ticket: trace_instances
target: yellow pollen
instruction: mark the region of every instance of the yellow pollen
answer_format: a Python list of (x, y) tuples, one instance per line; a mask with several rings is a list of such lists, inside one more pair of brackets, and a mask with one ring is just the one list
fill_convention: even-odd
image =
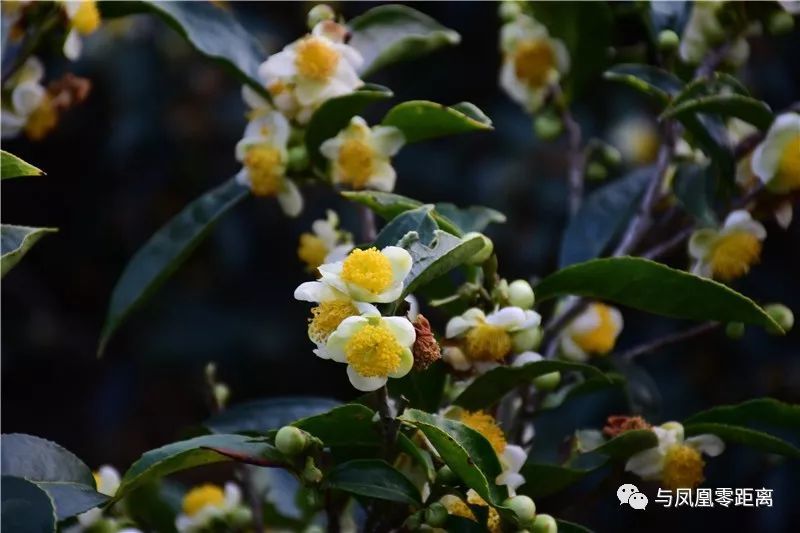
[(373, 173), (374, 168), (374, 150), (365, 140), (358, 138), (353, 138), (345, 140), (340, 149), (337, 162), (338, 170), (340, 175), (339, 180), (355, 189), (363, 189), (366, 185)]
[(276, 81), (268, 87), (268, 91), (274, 96), (276, 96), (282, 93), (288, 89), (285, 83), (281, 81)]
[(584, 351), (588, 353), (601, 354), (605, 354), (609, 352), (613, 349), (616, 339), (617, 329), (612, 318), (610, 308), (602, 304), (593, 304), (590, 309), (599, 316), (600, 322), (598, 326), (590, 331), (572, 336), (574, 342)]
[(467, 354), (472, 360), (485, 361), (497, 361), (503, 359), (510, 353), (512, 346), (512, 341), (510, 336), (502, 327), (485, 323), (481, 323), (470, 329), (465, 338), (464, 347)]
[(319, 237), (310, 233), (303, 233), (300, 237), (300, 241), (297, 253), (300, 259), (308, 265), (309, 269), (313, 270), (322, 265), (329, 251), (324, 241)]
[(401, 363), (401, 356), (403, 349), (387, 326), (382, 323), (377, 324), (367, 324), (355, 333), (348, 341), (345, 347), (345, 353), (347, 361), (362, 377), (384, 377), (397, 370)]
[(666, 488), (673, 490), (679, 488), (694, 488), (704, 481), (703, 471), (705, 463), (699, 451), (689, 446), (677, 444), (668, 449), (665, 456), (662, 474), (662, 485)]
[(300, 75), (311, 80), (319, 82), (327, 81), (335, 72), (340, 59), (338, 52), (331, 46), (321, 38), (312, 36), (306, 38), (299, 42), (296, 48), (296, 54), (295, 65)]
[(100, 477), (99, 472), (92, 472), (92, 475), (94, 479), (96, 488), (98, 488), (98, 492), (100, 487), (101, 482), (101, 478)]
[(484, 411), (477, 411), (475, 412), (465, 412), (460, 416), (460, 421), (485, 437), (489, 442), (497, 454), (502, 454), (505, 450), (507, 443), (503, 432), (493, 417)]
[(711, 252), (710, 261), (714, 277), (724, 281), (729, 281), (744, 275), (749, 271), (751, 265), (759, 261), (762, 245), (758, 238), (754, 235), (745, 231), (735, 231), (720, 238), (715, 244)]
[(224, 503), (225, 499), (223, 490), (219, 486), (212, 484), (204, 484), (190, 490), (184, 497), (182, 507), (185, 514), (190, 517), (194, 516), (203, 509), (209, 506), (215, 507), (219, 507)]
[(786, 145), (779, 161), (778, 169), (774, 180), (774, 185), (782, 191), (787, 191), (800, 188), (800, 135), (795, 135)]
[(513, 58), (516, 77), (530, 87), (535, 88), (541, 87), (547, 83), (550, 72), (555, 68), (556, 62), (555, 52), (549, 42), (545, 39), (535, 39), (522, 42), (518, 45)]
[(58, 113), (49, 95), (46, 93), (40, 104), (29, 116), (25, 126), (25, 130), (26, 134), (31, 140), (38, 141), (44, 138), (48, 133), (54, 129), (58, 121)]
[(92, 33), (99, 27), (101, 19), (95, 0), (81, 0), (77, 10), (71, 21), (72, 26), (82, 35), (87, 35)]
[(380, 293), (386, 290), (392, 283), (393, 275), (391, 261), (374, 247), (366, 250), (354, 249), (344, 261), (341, 274), (342, 279), (359, 286), (373, 293)]
[(339, 325), (345, 318), (357, 315), (358, 311), (354, 305), (348, 300), (333, 300), (331, 301), (321, 302), (318, 306), (311, 308), (312, 316), (309, 322), (308, 333), (311, 340), (319, 344), (324, 344), (330, 335)]
[(282, 184), (284, 168), (282, 160), (282, 155), (279, 149), (269, 146), (257, 146), (249, 148), (244, 158), (244, 164), (249, 173), (251, 188), (254, 194), (258, 196), (269, 196), (277, 194)]

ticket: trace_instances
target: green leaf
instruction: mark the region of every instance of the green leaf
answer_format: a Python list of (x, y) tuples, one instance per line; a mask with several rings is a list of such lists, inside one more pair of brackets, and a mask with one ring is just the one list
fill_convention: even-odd
[(249, 194), (249, 189), (238, 184), (233, 178), (193, 201), (154, 234), (137, 252), (125, 268), (113, 291), (97, 354), (102, 355), (109, 340), (122, 323), (135, 309), (146, 301), (160, 286), (188, 257), (206, 236), (219, 218)]
[(483, 239), (479, 236), (475, 236), (467, 240), (462, 240), (440, 230), (435, 230), (435, 237), (430, 246), (423, 243), (412, 234), (405, 239), (401, 246), (407, 249), (412, 256), (413, 266), (405, 281), (403, 296), (410, 294), (442, 275), (465, 263), (483, 247)]
[(558, 296), (575, 295), (612, 302), (655, 314), (675, 318), (729, 322), (742, 322), (780, 330), (779, 326), (755, 302), (720, 283), (678, 270), (650, 260), (632, 257), (618, 257), (592, 260), (562, 269), (542, 280), (534, 289), (539, 302)]
[(442, 400), (447, 374), (446, 368), (442, 362), (436, 362), (425, 370), (420, 372), (414, 371), (399, 379), (393, 379), (388, 382), (389, 392), (394, 396), (404, 396), (409, 402), (409, 406), (417, 408), (425, 411), (434, 412), (438, 411)]
[(376, 7), (351, 20), (348, 25), (351, 31), (351, 37), (349, 44), (358, 50), (365, 60), (361, 68), (363, 77), (390, 64), (411, 59), (431, 52), (441, 47), (458, 44), (461, 40), (458, 33), (440, 24), (429, 16), (407, 6), (390, 4)]
[(729, 74), (720, 72), (715, 72), (709, 77), (696, 78), (690, 82), (675, 96), (670, 105), (672, 107), (697, 98), (699, 97), (731, 92), (744, 96), (750, 96), (748, 89), (735, 77)]
[(260, 42), (239, 23), (231, 10), (218, 7), (209, 2), (135, 1), (137, 2), (100, 2), (103, 18), (115, 17), (139, 13), (150, 13), (156, 15), (176, 31), (197, 51), (222, 65), (240, 80), (267, 97), (269, 96), (258, 76), (258, 67), (266, 59), (268, 54)]
[(673, 191), (684, 209), (704, 225), (713, 226), (717, 224), (717, 217), (711, 205), (710, 192), (713, 178), (710, 167), (695, 164), (685, 163), (678, 166), (675, 173)]
[(0, 228), (0, 277), (4, 277), (22, 258), (40, 238), (49, 233), (53, 233), (59, 230), (55, 228), (40, 228), (2, 224)]
[(340, 464), (331, 470), (326, 478), (326, 482), (329, 487), (366, 497), (405, 503), (414, 506), (419, 506), (421, 502), (421, 497), (417, 488), (401, 473), (383, 460), (373, 459), (359, 459)]
[(82, 484), (70, 482), (40, 482), (36, 484), (47, 493), (55, 507), (56, 513), (59, 521), (72, 517), (94, 508), (102, 505), (109, 500), (108, 496), (99, 493), (89, 486)]
[(7, 179), (19, 177), (45, 175), (44, 171), (28, 163), (16, 156), (4, 150), (0, 150), (0, 179)]
[(188, 440), (175, 442), (147, 452), (134, 462), (124, 475), (114, 498), (115, 502), (131, 491), (144, 484), (173, 473), (203, 465), (232, 460), (253, 463), (265, 466), (287, 466), (283, 457), (272, 445), (264, 441), (240, 435), (222, 434), (198, 436)]
[(526, 495), (532, 498), (539, 498), (559, 492), (580, 481), (587, 475), (593, 472), (593, 469), (576, 469), (553, 464), (537, 463), (525, 463), (520, 472), (527, 482), (518, 489), (518, 493)]
[(451, 107), (428, 101), (406, 101), (395, 106), (386, 114), (382, 121), (382, 125), (395, 127), (401, 130), (407, 143), (412, 143), (445, 136), (477, 131), (484, 131), (493, 129), (491, 120), (479, 109), (472, 104), (464, 102)]
[(641, 451), (654, 447), (658, 445), (658, 439), (656, 435), (653, 431), (646, 429), (627, 431), (611, 439), (596, 447), (582, 447), (580, 441), (578, 443), (578, 451), (582, 453), (597, 453), (618, 461), (626, 460), (633, 455)]
[(636, 209), (638, 201), (654, 172), (654, 166), (634, 170), (620, 178), (595, 190), (587, 196), (579, 210), (569, 222), (562, 239), (559, 261), (560, 268), (600, 256), (624, 226)]
[(681, 91), (683, 84), (677, 77), (662, 69), (642, 64), (619, 64), (605, 71), (604, 76), (608, 80), (622, 83), (652, 98), (663, 106), (667, 105), (673, 97)]
[(727, 443), (736, 442), (769, 453), (777, 454), (796, 459), (800, 459), (800, 449), (784, 440), (764, 432), (751, 429), (746, 427), (715, 423), (693, 423), (684, 426), (686, 435), (690, 436), (709, 433), (716, 435)]
[(31, 481), (15, 477), (3, 475), (0, 481), (0, 492), (2, 496), (2, 502), (0, 506), (0, 514), (4, 530), (16, 533), (42, 533), (55, 532), (57, 520), (53, 504), (46, 492)]
[(382, 443), (380, 427), (373, 421), (375, 415), (374, 411), (361, 404), (349, 404), (336, 407), (325, 413), (309, 417), (296, 421), (292, 425), (302, 429), (321, 440), (325, 445), (333, 447), (378, 446)]
[(431, 215), (434, 205), (428, 204), (404, 212), (393, 219), (385, 226), (377, 236), (374, 244), (377, 248), (381, 249), (387, 246), (395, 246), (408, 232), (413, 231), (419, 235), (421, 241), (425, 243), (430, 243), (433, 239), (438, 228), (437, 224)]
[(177, 533), (175, 526), (176, 517), (182, 512), (182, 501), (185, 490), (181, 485), (163, 480), (156, 480), (140, 486), (126, 496), (124, 505), (127, 515), (144, 531), (156, 531), (160, 533)]
[(491, 444), (478, 432), (459, 422), (414, 409), (409, 409), (400, 417), (402, 421), (419, 429), (428, 439), (444, 461), (465, 484), (476, 491), (484, 500), (493, 505), (498, 505), (508, 496), (506, 487), (496, 485), (494, 481), (501, 472), (502, 468)]
[(35, 436), (15, 433), (1, 435), (0, 442), (2, 448), (1, 469), (2, 475), (6, 475), (25, 478), (35, 482), (71, 482), (86, 485), (94, 489), (95, 483), (91, 470), (78, 458), (72, 453), (54, 442)]
[[(482, 232), (490, 223), (505, 223), (507, 219), (504, 214), (494, 209), (483, 206), (472, 206), (464, 208), (460, 208), (451, 203), (436, 203), (434, 217), (438, 215), (447, 219), (453, 223), (460, 231), (458, 235), (475, 231)], [(440, 224), (441, 229), (448, 231), (447, 229)]]
[(299, 419), (323, 413), (340, 404), (337, 400), (318, 397), (281, 397), (256, 400), (232, 406), (208, 419), (203, 426), (216, 433), (265, 433), (270, 430), (276, 430)]
[(676, 118), (683, 121), (686, 117), (690, 117), (699, 112), (708, 113), (728, 118), (733, 117), (738, 118), (755, 126), (762, 131), (768, 129), (774, 118), (770, 107), (764, 102), (754, 98), (736, 94), (716, 94), (718, 95), (704, 96), (684, 101), (676, 105), (668, 106), (661, 114), (660, 119)]
[(334, 137), (349, 124), (351, 118), (359, 114), (370, 104), (391, 98), (394, 94), (388, 88), (377, 85), (368, 84), (358, 90), (348, 94), (327, 100), (313, 114), (308, 124), (305, 134), (305, 143), (310, 160), (317, 169), (324, 171), (327, 165), (327, 159), (320, 153), (319, 148), (324, 141)]
[(479, 376), (452, 402), (468, 410), (482, 409), (493, 405), (509, 392), (519, 386), (530, 383), (536, 377), (555, 371), (578, 371), (587, 375), (605, 379), (604, 375), (596, 368), (586, 364), (563, 361), (541, 360), (517, 367), (505, 366), (500, 366)]
[(612, 373), (601, 376), (592, 377), (574, 384), (563, 386), (556, 391), (547, 395), (542, 402), (539, 410), (554, 409), (575, 398), (600, 391), (616, 388), (624, 387), (626, 381), (624, 377), (618, 374)]

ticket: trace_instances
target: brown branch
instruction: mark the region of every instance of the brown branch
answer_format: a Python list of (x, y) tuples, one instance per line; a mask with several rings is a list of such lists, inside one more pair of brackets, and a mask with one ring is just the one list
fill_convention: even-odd
[(641, 254), (641, 257), (654, 260), (663, 256), (671, 252), (683, 244), (692, 234), (694, 230), (694, 226), (690, 226), (672, 236), (672, 237), (654, 246)]
[(618, 358), (627, 361), (631, 361), (635, 358), (646, 353), (655, 351), (669, 345), (684, 341), (703, 334), (713, 330), (720, 326), (720, 322), (705, 322), (683, 331), (664, 336), (647, 342), (633, 348), (619, 355)]

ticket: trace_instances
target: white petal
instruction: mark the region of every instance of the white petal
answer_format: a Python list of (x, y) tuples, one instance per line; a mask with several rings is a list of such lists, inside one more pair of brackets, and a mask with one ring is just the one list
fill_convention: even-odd
[(338, 157), (343, 141), (339, 136), (338, 136), (325, 140), (320, 146), (320, 152), (323, 156), (332, 161), (336, 161)]
[(372, 144), (381, 154), (387, 157), (394, 156), (401, 148), (405, 143), (405, 138), (401, 130), (395, 127), (389, 126), (377, 126), (372, 129)]
[(664, 458), (657, 448), (651, 448), (638, 453), (630, 457), (626, 463), (625, 470), (632, 472), (646, 480), (657, 479), (660, 475), (663, 469), (663, 462)]
[[(385, 291), (379, 294), (370, 296), (372, 297), (367, 298), (371, 301), (379, 303), (388, 303), (393, 302), (398, 299), (402, 296), (403, 286), (401, 282), (400, 284)], [(367, 299), (365, 296), (359, 299)]]
[(258, 73), (260, 77), (266, 81), (268, 85), (281, 78), (293, 76), (296, 72), (295, 61), (296, 55), (290, 45), (283, 50), (269, 57), (265, 62), (260, 65)]
[(688, 246), (688, 251), (690, 256), (696, 259), (703, 259), (707, 257), (710, 252), (714, 242), (717, 238), (719, 234), (716, 230), (708, 228), (698, 230), (692, 233)]
[(521, 330), (526, 330), (532, 328), (538, 327), (541, 322), (541, 315), (535, 311), (529, 310), (525, 310), (525, 318), (523, 322), (520, 327)]
[(22, 116), (26, 116), (30, 114), (38, 108), (45, 96), (46, 91), (41, 85), (36, 82), (31, 81), (19, 84), (14, 89), (11, 96), (12, 104), (15, 112)]
[(446, 363), (458, 371), (467, 371), (472, 367), (471, 362), (466, 357), (461, 349), (451, 346), (445, 346), (442, 350), (442, 357)]
[(416, 333), (414, 328), (410, 321), (404, 317), (385, 317), (383, 320), (384, 324), (388, 327), (395, 337), (399, 344), (405, 347), (409, 347), (413, 345), (416, 339)]
[(243, 85), (241, 91), (243, 101), (252, 109), (258, 110), (263, 109), (269, 109), (270, 105), (268, 101), (265, 98), (249, 85)]
[(110, 465), (103, 465), (97, 472), (99, 480), (97, 487), (97, 491), (107, 496), (114, 496), (120, 484), (121, 479), (118, 471)]
[(688, 445), (709, 456), (714, 457), (719, 455), (725, 450), (725, 444), (720, 438), (712, 434), (703, 434), (688, 438), (684, 441), (686, 445)]
[(189, 533), (190, 529), (194, 527), (194, 520), (186, 515), (181, 513), (176, 520), (175, 526), (179, 533)]
[(567, 329), (571, 334), (580, 334), (589, 332), (594, 330), (600, 326), (602, 321), (601, 317), (596, 306), (598, 304), (591, 304), (587, 310), (582, 313), (570, 323)]
[(791, 201), (787, 201), (782, 203), (778, 206), (774, 212), (774, 216), (776, 221), (781, 228), (785, 230), (790, 226), (793, 218), (793, 206)]
[(499, 485), (506, 485), (511, 492), (516, 491), (516, 489), (525, 484), (526, 480), (522, 475), (516, 472), (504, 472), (496, 477), (495, 483)]
[(486, 322), (489, 324), (502, 327), (508, 330), (518, 329), (525, 322), (526, 316), (524, 310), (518, 307), (508, 306), (490, 314), (486, 318)]
[(515, 445), (507, 445), (502, 455), (502, 460), (508, 469), (515, 472), (519, 471), (525, 463), (527, 459), (527, 455), (522, 447)]
[(2, 138), (12, 138), (17, 136), (25, 125), (27, 119), (7, 110), (2, 110), (0, 113), (0, 123), (2, 126)]
[(446, 338), (453, 338), (459, 336), (474, 326), (475, 322), (464, 318), (461, 316), (457, 316), (450, 319), (447, 324), (445, 334)]
[(518, 355), (514, 360), (512, 364), (513, 367), (519, 367), (524, 366), (530, 363), (537, 362), (543, 360), (543, 356), (535, 352), (530, 351), (526, 351)]
[(405, 348), (401, 354), (401, 361), (399, 367), (395, 371), (390, 373), (388, 377), (395, 378), (401, 378), (405, 376), (412, 369), (414, 362), (413, 354), (409, 348)]
[(570, 58), (568, 50), (563, 41), (554, 38), (549, 41), (555, 53), (557, 69), (562, 75), (568, 72), (570, 68)]
[(75, 61), (80, 57), (82, 49), (82, 42), (78, 32), (74, 29), (69, 31), (63, 46), (63, 54), (70, 60)]
[(361, 316), (370, 317), (381, 317), (380, 312), (377, 307), (369, 303), (365, 302), (353, 302), (359, 312)]
[(237, 506), (241, 503), (242, 496), (241, 489), (234, 483), (230, 482), (226, 482), (224, 486), (224, 495), (226, 507), (230, 509)]
[(413, 266), (413, 261), (409, 252), (402, 248), (395, 246), (387, 246), (380, 251), (389, 261), (391, 265), (393, 277), (392, 283), (395, 284), (402, 283), (405, 279)]
[(375, 168), (371, 177), (368, 179), (368, 186), (378, 191), (389, 192), (393, 191), (396, 183), (396, 171), (389, 161), (385, 161), (377, 160), (374, 162)]
[(578, 362), (586, 362), (589, 358), (585, 351), (567, 335), (563, 335), (560, 341), (560, 348), (562, 356), (570, 360)]
[(360, 375), (352, 366), (348, 365), (347, 370), (347, 374), (351, 383), (356, 389), (364, 392), (368, 392), (376, 390), (382, 387), (387, 381), (387, 377), (365, 377)]
[(303, 207), (303, 199), (299, 189), (292, 180), (285, 178), (283, 188), (278, 194), (277, 197), (279, 203), (285, 214), (291, 217), (295, 217), (299, 215)]
[(346, 299), (346, 295), (327, 285), (317, 281), (311, 282), (304, 282), (295, 289), (294, 298), (301, 301), (316, 302), (321, 302), (339, 299)]

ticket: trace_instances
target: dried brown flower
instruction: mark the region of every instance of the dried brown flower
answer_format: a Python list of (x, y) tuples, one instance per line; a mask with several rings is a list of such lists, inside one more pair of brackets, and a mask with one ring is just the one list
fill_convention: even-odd
[(651, 425), (640, 416), (612, 415), (607, 418), (606, 426), (603, 429), (603, 434), (610, 438), (615, 437), (627, 431), (645, 429), (650, 429)]
[(413, 348), (413, 352), (414, 364), (413, 369), (418, 371), (426, 369), (433, 363), (441, 358), (441, 352), (440, 347), (433, 334), (428, 320), (423, 315), (419, 314), (413, 323), (414, 328), (416, 332), (416, 339)]

